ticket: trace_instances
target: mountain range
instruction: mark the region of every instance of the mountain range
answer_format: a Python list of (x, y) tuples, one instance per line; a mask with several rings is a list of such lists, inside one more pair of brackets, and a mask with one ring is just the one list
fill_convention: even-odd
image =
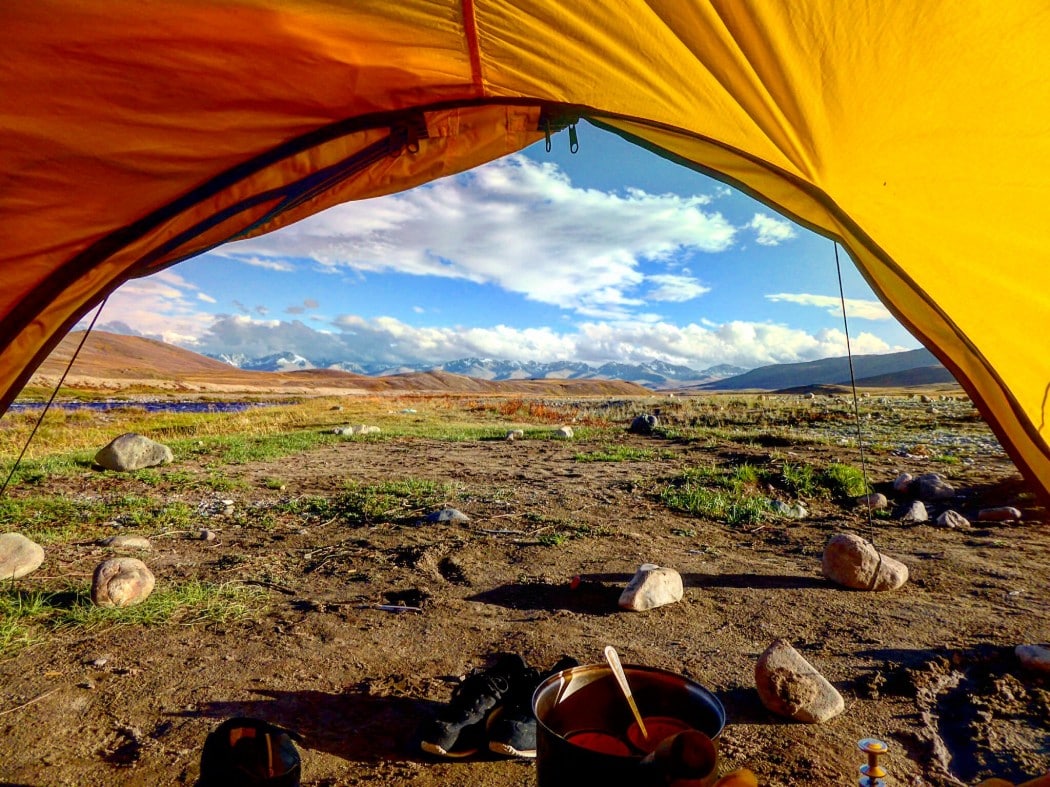
[[(540, 380), (618, 380), (630, 382), (652, 389), (730, 390), (779, 390), (818, 385), (843, 385), (851, 382), (850, 358), (841, 357), (798, 363), (769, 365), (749, 370), (723, 363), (700, 370), (657, 360), (632, 364), (611, 362), (599, 365), (571, 361), (543, 362), (470, 357), (437, 364), (423, 363), (397, 366), (306, 358), (296, 353), (286, 352), (254, 358), (225, 354), (212, 357), (243, 370), (278, 372), (313, 369), (332, 369), (370, 377), (440, 372), (489, 381)], [(950, 383), (955, 381), (947, 369), (925, 348), (903, 352), (857, 356), (852, 359), (853, 377), (861, 386), (885, 387)]]

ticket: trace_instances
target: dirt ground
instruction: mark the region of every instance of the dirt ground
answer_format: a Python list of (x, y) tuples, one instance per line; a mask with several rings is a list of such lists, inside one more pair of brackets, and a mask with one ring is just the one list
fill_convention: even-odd
[[(660, 452), (647, 461), (579, 462), (575, 455), (609, 445), (607, 439), (442, 442), (418, 438), (343, 442), (284, 460), (229, 466), (229, 476), (249, 484), (228, 494), (237, 514), (202, 516), (201, 525), (219, 533), (215, 542), (153, 533), (154, 551), (143, 556), (162, 585), (193, 579), (253, 582), (270, 609), (253, 620), (222, 626), (125, 627), (56, 633), (0, 663), (0, 782), (9, 785), (193, 785), (205, 736), (223, 719), (240, 714), (264, 718), (302, 734), (303, 785), (326, 785), (535, 785), (535, 763), (486, 757), (463, 762), (436, 761), (411, 748), (413, 733), (449, 696), (457, 678), (501, 651), (516, 651), (530, 664), (545, 668), (566, 653), (585, 663), (600, 661), (604, 645), (614, 644), (626, 663), (651, 665), (686, 675), (717, 693), (729, 719), (719, 744), (723, 767), (749, 767), (765, 786), (856, 784), (859, 739), (873, 735), (889, 742), (890, 785), (969, 785), (994, 774), (1017, 782), (1050, 770), (1050, 681), (1019, 666), (1015, 645), (1050, 642), (1050, 527), (1011, 464), (999, 454), (977, 462), (931, 467), (928, 459), (882, 454), (869, 459), (869, 476), (883, 492), (898, 472), (942, 471), (962, 494), (955, 506), (970, 514), (983, 505), (1019, 505), (1026, 516), (1022, 522), (980, 523), (963, 531), (868, 517), (865, 511), (827, 500), (811, 500), (808, 519), (737, 527), (671, 512), (654, 495), (662, 481), (695, 464), (768, 461), (771, 449), (713, 440), (701, 445), (622, 433), (616, 442)], [(471, 517), (467, 523), (403, 523), (369, 527), (300, 516), (255, 521), (252, 512), (283, 499), (338, 494), (348, 481), (372, 482), (420, 478), (453, 485), (448, 503)], [(767, 712), (754, 689), (754, 662), (780, 637), (788, 639), (846, 697), (846, 712), (821, 726), (794, 723)], [(875, 594), (846, 590), (821, 577), (820, 560), (825, 541), (837, 532), (856, 532), (908, 565), (912, 579), (898, 591)], [(684, 600), (643, 614), (618, 610), (617, 597), (638, 566), (645, 561), (676, 568), (685, 580)], [(51, 545), (41, 578), (87, 577), (109, 549), (74, 543)], [(777, 450), (798, 462), (857, 461), (855, 449), (800, 444)], [(69, 480), (71, 495), (103, 494), (102, 478)], [(204, 473), (191, 455), (160, 471)], [(423, 611), (390, 613), (368, 605), (404, 602)], [(566, 533), (561, 544), (543, 535)]]

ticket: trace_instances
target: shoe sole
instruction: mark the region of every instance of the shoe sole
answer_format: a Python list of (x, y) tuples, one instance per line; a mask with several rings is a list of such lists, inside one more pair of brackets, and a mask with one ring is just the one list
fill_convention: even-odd
[(420, 745), (422, 750), (427, 753), (444, 758), (451, 759), (463, 759), (474, 755), (478, 753), (478, 749), (454, 750), (447, 750), (438, 745), (423, 741)]
[(489, 742), (489, 750), (499, 755), (525, 759), (535, 759), (537, 755), (536, 750), (519, 750), (508, 744), (497, 742)]

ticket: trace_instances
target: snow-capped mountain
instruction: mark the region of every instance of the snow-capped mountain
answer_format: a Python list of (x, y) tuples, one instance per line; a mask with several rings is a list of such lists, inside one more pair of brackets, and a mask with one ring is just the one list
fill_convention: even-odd
[(525, 379), (608, 379), (628, 381), (655, 388), (704, 383), (743, 373), (746, 369), (723, 364), (700, 371), (684, 366), (658, 361), (634, 364), (612, 362), (599, 365), (569, 361), (540, 362), (476, 358), (463, 358), (439, 364), (404, 364), (362, 363), (325, 359), (308, 359), (294, 352), (281, 352), (255, 358), (229, 354), (213, 356), (240, 369), (262, 371), (291, 371), (299, 369), (326, 368), (373, 376), (378, 376), (438, 370), (479, 379), (498, 381)]

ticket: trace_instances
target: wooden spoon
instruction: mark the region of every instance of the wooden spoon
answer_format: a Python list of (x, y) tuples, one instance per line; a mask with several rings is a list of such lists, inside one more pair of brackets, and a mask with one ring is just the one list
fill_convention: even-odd
[(648, 733), (636, 704), (620, 659), (614, 647), (610, 645), (605, 647), (604, 652), (605, 657), (621, 690), (625, 697), (643, 738), (648, 739)]

